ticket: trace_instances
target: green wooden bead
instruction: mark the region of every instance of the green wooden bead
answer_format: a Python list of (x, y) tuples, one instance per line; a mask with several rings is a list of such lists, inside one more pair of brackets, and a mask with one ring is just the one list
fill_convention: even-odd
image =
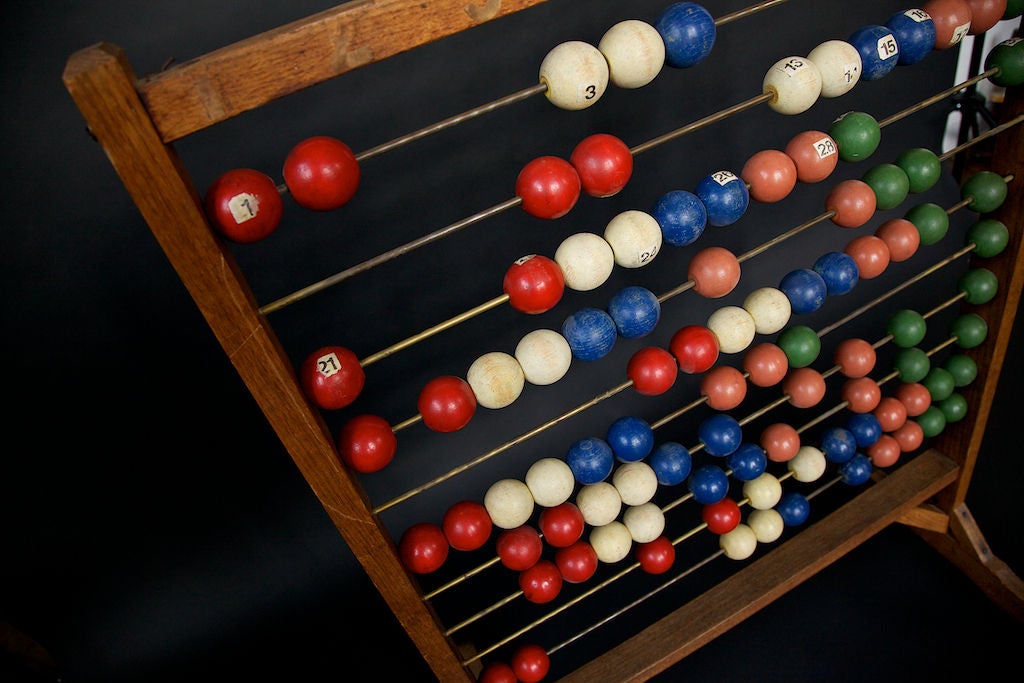
[(954, 393), (939, 403), (938, 407), (943, 414), (947, 423), (954, 423), (959, 421), (965, 417), (968, 411), (968, 405), (966, 400), (960, 393)]
[(893, 343), (902, 348), (907, 348), (917, 345), (923, 340), (927, 330), (927, 324), (922, 315), (912, 310), (904, 309), (892, 314), (887, 323), (887, 333), (893, 336)]
[(910, 181), (905, 171), (895, 164), (884, 163), (876, 166), (865, 173), (862, 180), (870, 186), (876, 197), (876, 210), (886, 210), (896, 207), (906, 199), (910, 190)]
[(959, 387), (963, 387), (968, 385), (976, 379), (978, 372), (978, 368), (976, 362), (970, 357), (962, 353), (958, 353), (950, 356), (943, 366), (953, 377), (955, 386)]
[(896, 353), (893, 362), (893, 367), (899, 374), (901, 381), (909, 383), (919, 382), (926, 377), (931, 368), (930, 357), (921, 349), (915, 347), (903, 349)]
[(955, 386), (954, 378), (948, 371), (941, 367), (932, 367), (921, 382), (928, 390), (933, 403), (947, 399), (953, 393)]
[(997, 86), (1010, 87), (1024, 83), (1024, 42), (1019, 38), (1012, 38), (996, 44), (989, 52), (985, 60), (985, 71), (995, 67), (999, 68), (999, 73), (991, 76), (989, 80)]
[(806, 367), (816, 360), (820, 352), (821, 346), (820, 338), (812, 328), (802, 325), (794, 325), (782, 331), (776, 339), (776, 343), (784, 352), (791, 367), (798, 368)]
[(869, 157), (878, 147), (881, 137), (880, 127), (874, 117), (864, 112), (856, 112), (852, 111), (844, 114), (834, 120), (828, 132), (837, 144), (840, 159), (849, 162), (860, 161)]
[(949, 216), (944, 208), (934, 203), (924, 203), (913, 207), (905, 214), (904, 218), (914, 224), (920, 234), (920, 244), (925, 245), (932, 245), (940, 241), (948, 231), (949, 225)]
[(936, 436), (942, 432), (946, 425), (946, 419), (944, 414), (937, 406), (932, 405), (923, 413), (915, 419), (921, 427), (925, 437), (932, 437)]
[(982, 258), (988, 258), (998, 255), (1006, 248), (1009, 238), (1009, 231), (1005, 224), (995, 219), (983, 218), (975, 223), (967, 230), (965, 244), (975, 244), (974, 254)]
[(979, 171), (967, 179), (961, 187), (961, 199), (966, 200), (970, 199), (968, 208), (982, 214), (996, 210), (1006, 199), (1008, 192), (1006, 183), (1002, 176), (992, 171)]
[(959, 290), (966, 293), (966, 301), (974, 305), (986, 303), (994, 297), (998, 288), (998, 280), (993, 272), (985, 268), (978, 267), (967, 271), (958, 279), (958, 286)]
[(895, 164), (901, 168), (909, 178), (909, 192), (914, 193), (924, 192), (934, 186), (941, 176), (941, 162), (935, 153), (925, 148), (912, 148), (905, 151), (896, 159)]
[(973, 313), (963, 313), (954, 320), (950, 331), (952, 335), (956, 337), (956, 343), (959, 347), (968, 349), (973, 348), (981, 344), (987, 335), (987, 324), (983, 318)]

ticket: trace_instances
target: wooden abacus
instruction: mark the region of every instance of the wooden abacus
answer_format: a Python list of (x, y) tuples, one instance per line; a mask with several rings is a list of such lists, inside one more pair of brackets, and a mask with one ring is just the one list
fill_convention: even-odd
[[(410, 462), (405, 435), (390, 474), (363, 476), (346, 467), (337, 451), (337, 428), (352, 411), (334, 416), (316, 407), (305, 395), (296, 369), (321, 327), (304, 339), (271, 322), (278, 306), (261, 306), (243, 262), (254, 263), (243, 249), (220, 238), (205, 214), (200, 190), (179, 156), (177, 146), (200, 133), (339, 77), (457, 34), (472, 37), (487, 28), (486, 41), (523, 29), (508, 22), (534, 6), (573, 12), (566, 2), (536, 0), (438, 1), (382, 0), (351, 2), (139, 79), (120, 49), (105, 43), (86, 48), (70, 58), (63, 78), (87, 122), (226, 353), (322, 505), (439, 680), (475, 680), (494, 636), (464, 636), (429, 598), (435, 577), (413, 575), (400, 560), (396, 539), (410, 518), (387, 520), (389, 490), (413, 486), (455, 464), (429, 462), (442, 450), (460, 451), (450, 462), (466, 462), (502, 435), (512, 438), (496, 450), (513, 451), (526, 421), (549, 420), (539, 452), (550, 453), (609, 422), (608, 413), (595, 414), (585, 426), (553, 417), (608, 389), (608, 373), (576, 371), (570, 400), (550, 394), (503, 423), (492, 413), (477, 416), (483, 425), (473, 434), (453, 436), (455, 447), (437, 443), (449, 435), (414, 435), (406, 438), (430, 454), (421, 475)], [(873, 481), (826, 516), (692, 598), (671, 607), (600, 657), (583, 657), (583, 665), (562, 667), (566, 680), (644, 680), (661, 671), (752, 614), (894, 522), (908, 524), (1013, 615), (1024, 618), (1024, 584), (990, 552), (965, 503), (1024, 283), (1024, 191), (1024, 126), (1009, 125), (984, 163), (1009, 181), (1009, 197), (988, 216), (1009, 225), (1010, 241), (1003, 253), (982, 263), (998, 277), (999, 291), (990, 301), (970, 308), (988, 322), (988, 337), (970, 352), (978, 366), (978, 378), (963, 391), (972, 419), (948, 425), (923, 451)], [(508, 318), (465, 334), (465, 342), (436, 364), (450, 374), (468, 345), (510, 325)], [(1024, 115), (1024, 97), (1019, 86), (1008, 89), (999, 117), (1009, 123)], [(509, 455), (492, 478), (524, 471), (527, 454)], [(437, 490), (410, 517), (425, 516), (440, 496), (481, 497), (483, 490), (468, 494)], [(598, 120), (601, 125), (633, 125), (638, 117), (622, 97), (617, 103), (627, 114)], [(394, 401), (416, 404), (398, 390), (363, 397), (355, 404)], [(763, 104), (760, 91), (744, 93), (742, 111)], [(781, 3), (771, 1), (728, 15), (734, 20)], [(646, 268), (615, 274), (618, 282), (636, 283)], [(513, 100), (517, 103), (545, 90), (529, 83)], [(699, 323), (702, 302), (675, 319)], [(685, 400), (678, 395), (653, 404), (667, 412)], [(389, 290), (396, 276), (393, 270), (376, 281), (377, 290)], [(678, 267), (660, 273), (662, 283), (680, 282)], [(650, 397), (633, 397), (631, 407), (651, 411)], [(765, 238), (748, 234), (737, 250), (763, 243)], [(946, 207), (961, 200), (946, 181)], [(695, 439), (692, 424), (679, 427), (680, 439)], [(726, 118), (720, 113), (699, 120), (702, 128)], [(358, 322), (355, 336), (370, 335), (371, 323)], [(716, 169), (727, 164), (698, 147)], [(692, 124), (672, 133), (673, 139), (698, 128)], [(523, 241), (524, 254), (546, 252)], [(374, 316), (351, 301), (348, 311)], [(465, 285), (467, 297), (487, 288)], [(610, 374), (621, 382), (622, 362)], [(802, 49), (787, 46), (777, 59)], [(557, 114), (563, 132), (569, 114)], [(965, 168), (979, 168), (977, 153)], [(828, 120), (817, 114), (818, 129)], [(724, 87), (726, 101), (735, 92)], [(860, 26), (847, 21), (848, 32)]]

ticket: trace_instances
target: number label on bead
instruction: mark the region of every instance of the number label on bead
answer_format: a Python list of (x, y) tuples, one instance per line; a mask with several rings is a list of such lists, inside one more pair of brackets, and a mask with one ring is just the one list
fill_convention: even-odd
[(638, 259), (639, 264), (643, 265), (654, 259), (657, 254), (659, 250), (657, 246), (655, 246), (650, 249), (646, 251), (642, 252), (638, 255)]
[(825, 137), (814, 143), (814, 147), (819, 159), (824, 159), (837, 153), (837, 149), (833, 140), (829, 137)]
[(807, 62), (800, 58), (794, 57), (787, 60), (776, 68), (788, 77), (794, 77), (801, 71), (807, 68)]
[(256, 217), (258, 212), (259, 202), (255, 196), (249, 193), (240, 193), (231, 198), (227, 205), (236, 224), (240, 224)]
[(915, 8), (906, 10), (903, 14), (914, 21), (919, 23), (925, 21), (932, 20), (929, 14), (923, 10)]
[(730, 182), (737, 180), (737, 176), (729, 170), (723, 170), (712, 173), (710, 177), (718, 184), (723, 187)]
[(950, 46), (957, 44), (967, 35), (970, 29), (971, 24), (970, 20), (954, 29), (950, 42)]
[(586, 102), (595, 99), (598, 95), (598, 86), (595, 84), (581, 84), (578, 99), (579, 102)]
[(536, 254), (529, 254), (519, 258), (515, 261), (515, 265), (520, 266), (531, 260), (535, 258)]
[(880, 59), (883, 60), (889, 59), (897, 55), (899, 51), (897, 43), (892, 34), (888, 34), (878, 40), (876, 46), (877, 53)]
[(337, 356), (334, 352), (332, 352), (316, 359), (316, 366), (319, 373), (325, 377), (330, 377), (340, 371), (341, 365)]

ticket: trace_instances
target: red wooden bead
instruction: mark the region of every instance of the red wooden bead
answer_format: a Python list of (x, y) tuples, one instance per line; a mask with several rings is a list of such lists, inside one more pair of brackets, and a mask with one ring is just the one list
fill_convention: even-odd
[(834, 211), (835, 215), (831, 219), (833, 223), (842, 227), (855, 228), (865, 224), (872, 216), (876, 209), (876, 197), (873, 189), (866, 182), (856, 179), (848, 179), (840, 182), (831, 189), (826, 198), (825, 207), (827, 211)]
[(503, 566), (514, 571), (523, 571), (534, 565), (540, 559), (543, 549), (543, 542), (539, 534), (534, 528), (527, 525), (523, 525), (512, 529), (503, 530), (499, 535), (496, 541), (496, 552)]
[(628, 146), (620, 139), (612, 135), (600, 133), (589, 136), (580, 141), (574, 149), (569, 159), (579, 175), (583, 191), (590, 196), (601, 197), (610, 197), (622, 190), (630, 179), (633, 169), (633, 157)]
[(786, 423), (774, 423), (765, 428), (761, 433), (760, 444), (765, 451), (769, 460), (776, 462), (786, 462), (795, 457), (800, 448), (801, 442), (799, 434), (794, 427)]
[(520, 573), (518, 583), (525, 599), (536, 604), (543, 604), (555, 599), (561, 590), (563, 582), (562, 576), (556, 564), (549, 560), (541, 559), (532, 566)]
[(510, 665), (504, 662), (496, 661), (492, 661), (487, 664), (481, 672), (478, 683), (519, 683), (514, 671)]
[(914, 255), (920, 246), (920, 233), (912, 222), (903, 218), (894, 218), (884, 222), (875, 230), (875, 235), (884, 241), (889, 251), (890, 260), (894, 262), (902, 262)]
[(785, 153), (793, 160), (796, 167), (798, 180), (804, 183), (815, 183), (824, 180), (834, 171), (839, 161), (838, 146), (832, 137), (825, 132), (814, 130), (809, 130), (798, 134), (791, 139), (785, 148)]
[(663, 535), (652, 541), (637, 545), (635, 552), (636, 559), (642, 570), (649, 574), (656, 575), (664, 573), (673, 565), (675, 558), (675, 546)]
[(882, 434), (876, 442), (866, 449), (866, 453), (871, 460), (873, 465), (880, 468), (889, 467), (895, 464), (898, 460), (901, 453), (901, 447), (899, 441), (893, 436), (889, 434)]
[(753, 346), (745, 353), (743, 361), (743, 369), (747, 372), (749, 382), (759, 387), (773, 386), (781, 382), (789, 369), (788, 358), (782, 348), (775, 344), (764, 342)]
[(865, 377), (876, 365), (877, 355), (873, 346), (865, 340), (856, 338), (849, 338), (838, 344), (834, 353), (834, 362), (839, 368), (841, 373), (848, 378)]
[(527, 644), (521, 646), (514, 651), (511, 658), (511, 665), (520, 683), (539, 683), (547, 674), (550, 668), (550, 659), (545, 650), (537, 644)]
[(736, 528), (740, 522), (741, 514), (738, 504), (730, 498), (726, 497), (715, 503), (704, 505), (702, 509), (702, 520), (706, 523), (708, 530), (715, 534), (721, 535), (729, 532)]
[(892, 435), (898, 443), (902, 452), (910, 452), (915, 450), (920, 447), (924, 439), (923, 429), (917, 421), (912, 420), (908, 420), (904, 425), (893, 432)]
[(371, 473), (381, 470), (392, 460), (397, 448), (397, 439), (391, 426), (383, 418), (372, 415), (359, 415), (346, 422), (340, 430), (337, 442), (339, 454), (345, 464), (360, 473)]
[(697, 325), (689, 325), (681, 328), (674, 334), (670, 341), (670, 350), (677, 360), (680, 371), (689, 374), (695, 374), (702, 373), (711, 368), (718, 359), (719, 349), (716, 336), (709, 328)]
[(875, 235), (862, 235), (850, 241), (844, 250), (846, 254), (853, 258), (857, 265), (859, 277), (863, 279), (871, 279), (878, 276), (885, 271), (891, 260), (889, 249), (885, 241)]
[(509, 296), (509, 303), (515, 309), (528, 314), (538, 314), (548, 311), (558, 303), (564, 293), (565, 283), (564, 276), (560, 266), (552, 259), (539, 255), (528, 255), (517, 259), (506, 272), (503, 282), (503, 292)]
[(971, 12), (971, 24), (968, 35), (979, 35), (986, 32), (1002, 19), (1007, 7), (1007, 0), (966, 0)]
[(783, 390), (789, 397), (790, 403), (799, 408), (805, 408), (812, 407), (820, 402), (824, 396), (826, 387), (824, 379), (820, 373), (808, 367), (793, 369), (783, 381)]
[(597, 569), (598, 563), (598, 557), (596, 552), (590, 544), (584, 541), (578, 541), (566, 547), (559, 548), (555, 554), (555, 562), (564, 580), (569, 583), (582, 583), (592, 578)]
[(579, 198), (581, 190), (580, 178), (574, 166), (567, 161), (553, 156), (543, 156), (530, 161), (521, 171), (516, 181), (515, 192), (516, 196), (522, 199), (522, 208), (529, 214), (539, 218), (554, 219), (564, 216), (574, 207)]
[(488, 540), (493, 529), (493, 523), (485, 507), (478, 502), (466, 500), (455, 503), (446, 511), (442, 521), (442, 528), (451, 547), (461, 551), (469, 551), (478, 549)]
[(283, 202), (275, 182), (264, 173), (250, 169), (233, 169), (219, 176), (209, 187), (204, 199), (204, 209), (212, 225), (223, 236), (237, 243), (252, 243), (264, 239), (278, 227), (283, 213)]
[(630, 359), (627, 365), (627, 376), (633, 383), (633, 388), (640, 394), (650, 396), (661, 394), (671, 388), (677, 377), (678, 371), (675, 357), (666, 350), (656, 347), (646, 347), (636, 352)]
[(571, 545), (579, 540), (585, 528), (585, 521), (582, 513), (576, 505), (570, 502), (565, 502), (559, 505), (541, 510), (538, 520), (538, 526), (546, 541), (553, 547), (563, 548)]
[(841, 391), (841, 398), (848, 403), (849, 410), (856, 413), (865, 413), (872, 412), (877, 406), (881, 398), (881, 394), (879, 386), (875, 380), (869, 377), (859, 377), (846, 380)]
[(963, 0), (927, 0), (921, 7), (932, 19), (936, 33), (934, 50), (945, 50), (959, 43), (962, 38), (966, 33), (968, 26), (972, 21), (972, 11), (970, 5)]
[(307, 209), (323, 211), (336, 209), (348, 202), (358, 189), (361, 174), (359, 165), (351, 149), (342, 141), (326, 136), (316, 136), (305, 140), (294, 146), (284, 160), (283, 173), (286, 186), (296, 203)]
[(893, 432), (904, 425), (908, 416), (906, 406), (897, 398), (893, 396), (887, 396), (880, 399), (878, 406), (874, 409), (873, 413), (880, 424), (883, 432)]
[(410, 571), (417, 574), (427, 574), (437, 570), (443, 565), (447, 558), (449, 550), (449, 545), (443, 531), (439, 526), (425, 522), (412, 525), (403, 533), (399, 543), (399, 554), (404, 566)]
[(896, 389), (895, 396), (898, 400), (904, 404), (908, 417), (916, 417), (922, 415), (931, 405), (931, 394), (923, 384), (904, 382)]
[(306, 395), (320, 408), (326, 410), (336, 410), (350, 405), (359, 395), (365, 384), (365, 373), (356, 355), (349, 349), (338, 346), (327, 346), (316, 350), (306, 358), (299, 370), (301, 384)]
[(756, 153), (748, 159), (741, 171), (740, 176), (749, 186), (750, 197), (759, 202), (772, 203), (782, 200), (794, 189), (798, 178), (796, 164), (790, 156), (780, 150), (766, 149)]
[(723, 365), (712, 369), (703, 377), (700, 388), (701, 394), (707, 398), (707, 405), (716, 410), (730, 410), (740, 405), (745, 397), (747, 389), (747, 383), (741, 372), (732, 366)]
[(725, 248), (719, 247), (709, 247), (700, 251), (692, 258), (688, 270), (688, 279), (694, 281), (694, 289), (698, 294), (710, 298), (720, 298), (731, 292), (736, 286), (740, 278), (740, 266), (734, 254)]
[(456, 376), (440, 376), (430, 381), (422, 390), (418, 399), (418, 409), (425, 425), (434, 431), (446, 433), (462, 429), (473, 417), (476, 407), (476, 399), (468, 382)]

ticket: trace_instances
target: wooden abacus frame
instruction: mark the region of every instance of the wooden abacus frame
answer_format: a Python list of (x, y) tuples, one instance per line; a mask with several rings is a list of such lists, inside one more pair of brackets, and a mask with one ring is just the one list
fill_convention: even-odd
[[(295, 370), (232, 257), (206, 219), (199, 193), (172, 146), (175, 141), (335, 76), (540, 3), (545, 0), (489, 0), (481, 6), (465, 0), (436, 0), (428, 4), (404, 0), (350, 2), (143, 78), (137, 78), (122, 50), (110, 44), (98, 44), (71, 55), (64, 73), (64, 82), (152, 231), (240, 375), (318, 499), (437, 677), (445, 681), (474, 680), (456, 644), (445, 635), (431, 607), (399, 560), (392, 536), (374, 513), (359, 482), (339, 459), (331, 432), (300, 389)], [(1011, 196), (993, 216), (1011, 227), (1011, 243), (1002, 257), (985, 262), (1002, 284), (998, 296), (979, 310), (989, 323), (990, 334), (979, 351), (979, 379), (965, 391), (976, 419), (947, 428), (930, 450), (875, 483), (854, 500), (687, 605), (569, 675), (565, 680), (644, 680), (661, 671), (774, 600), (894, 522), (906, 523), (961, 569), (995, 601), (1018, 618), (1024, 618), (1024, 583), (990, 552), (965, 503), (1024, 283), (1024, 193), (1019, 182), (1011, 184)], [(1017, 127), (996, 148), (990, 165), (1001, 173), (1024, 179), (1024, 131)], [(1024, 95), (1009, 91), (1002, 115), (1012, 117), (1024, 113)]]

